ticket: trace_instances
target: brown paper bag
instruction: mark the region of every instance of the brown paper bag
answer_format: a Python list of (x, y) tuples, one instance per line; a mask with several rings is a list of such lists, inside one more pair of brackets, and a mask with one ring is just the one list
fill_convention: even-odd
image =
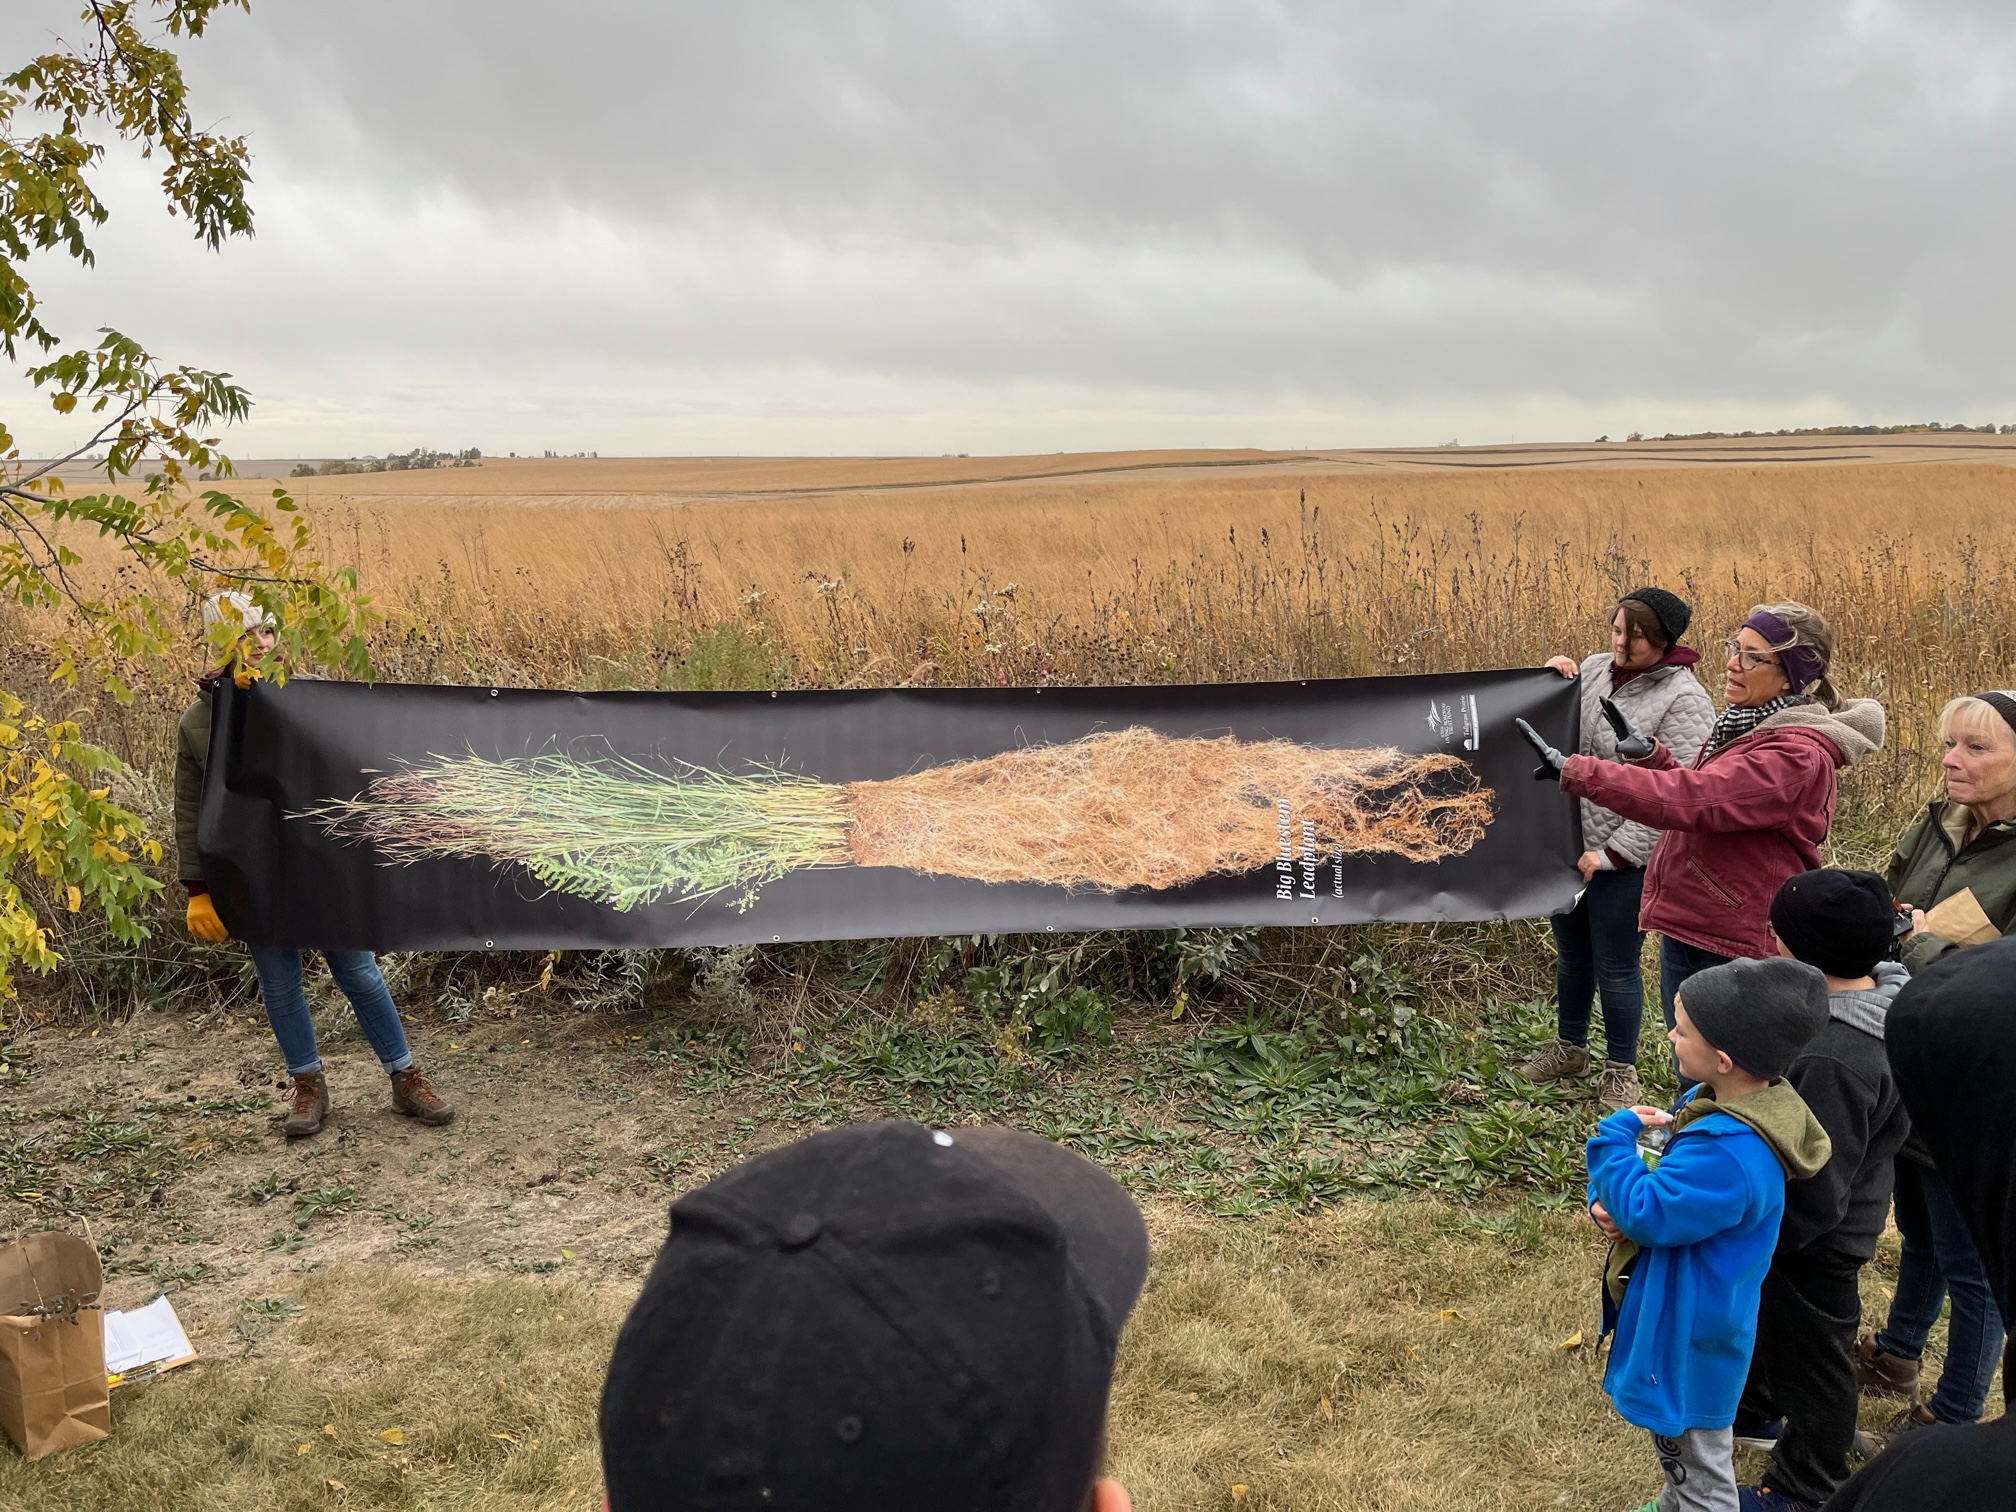
[(101, 1312), (102, 1265), (93, 1245), (79, 1236), (46, 1231), (0, 1248), (0, 1425), (28, 1460), (107, 1437), (110, 1419)]
[(1931, 934), (1961, 946), (1974, 946), (1989, 943), (2001, 937), (2000, 931), (1990, 921), (1970, 888), (1954, 893), (1926, 913), (1926, 925)]

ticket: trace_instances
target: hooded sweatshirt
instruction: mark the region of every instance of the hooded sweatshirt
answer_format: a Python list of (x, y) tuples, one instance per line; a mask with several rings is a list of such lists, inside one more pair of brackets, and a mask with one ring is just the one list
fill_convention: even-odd
[(1871, 1258), (1888, 1215), (1896, 1156), (1908, 1133), (1909, 1121), (1884, 1049), (1886, 1011), (1911, 977), (1901, 964), (1881, 961), (1874, 970), (1875, 987), (1831, 994), (1829, 1021), (1788, 1068), (1787, 1079), (1828, 1134), (1832, 1155), (1819, 1174), (1788, 1187), (1778, 1246), (1779, 1253), (1839, 1258), (1860, 1266)]
[[(2016, 1012), (2010, 983), (2016, 980), (2016, 938), (1951, 953), (1914, 978), (1898, 996), (1886, 1020), (1886, 1039), (1894, 1075), (1916, 1129), (1928, 1144), (1980, 1251), (2003, 1316), (2016, 1316), (2016, 1098)], [(1979, 1425), (1930, 1427), (1911, 1432), (1863, 1469), (1828, 1504), (1829, 1512), (1922, 1512), (1926, 1509), (2004, 1508), (2016, 1502), (2016, 1414), (2006, 1410), (2001, 1418)], [(2009, 1377), (2016, 1347), (2004, 1361), (2005, 1404), (2016, 1387)]]
[(1603, 1119), (1587, 1147), (1590, 1199), (1601, 1201), (1629, 1242), (1613, 1250), (1612, 1272), (1629, 1263), (1632, 1272), (1623, 1290), (1604, 1388), (1625, 1420), (1659, 1435), (1675, 1436), (1693, 1429), (1730, 1427), (1749, 1372), (1761, 1289), (1777, 1242), (1788, 1180), (1807, 1179), (1825, 1166), (1830, 1152), (1826, 1133), (1788, 1082), (1779, 1081), (1722, 1105), (1698, 1086), (1675, 1119), (1669, 1140), (1655, 1165), (1647, 1165), (1636, 1145), (1642, 1122), (1626, 1108)]
[(1884, 710), (1873, 700), (1848, 700), (1837, 711), (1809, 698), (1766, 717), (1755, 729), (1683, 766), (1663, 743), (1644, 762), (1630, 765), (1578, 755), (1569, 758), (1560, 776), (1563, 791), (1605, 807), (1620, 816), (1663, 832), (1647, 868), (1639, 926), (1724, 957), (1767, 958), (1777, 953), (1768, 930), (1769, 902), (1786, 879), (1822, 864), (1820, 848), (1830, 833), (1838, 794), (1837, 772), (1881, 749), (1885, 730)]

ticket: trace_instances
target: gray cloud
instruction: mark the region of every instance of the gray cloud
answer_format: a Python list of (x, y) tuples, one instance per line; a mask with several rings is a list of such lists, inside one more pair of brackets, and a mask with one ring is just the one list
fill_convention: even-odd
[[(187, 50), (202, 108), (255, 141), (260, 237), (217, 258), (195, 253), (148, 203), (145, 176), (125, 169), (99, 274), (51, 277), (52, 309), (80, 324), (110, 318), (177, 356), (235, 369), (263, 400), (241, 449), (379, 449), (409, 437), (498, 448), (711, 451), (1399, 441), (1861, 418), (2016, 419), (2008, 254), (2016, 219), (2003, 162), (2016, 120), (2016, 14), (1999, 5), (1842, 3), (1378, 3), (822, 0), (742, 6), (353, 2), (342, 6), (266, 4)], [(10, 54), (34, 42), (15, 18)]]

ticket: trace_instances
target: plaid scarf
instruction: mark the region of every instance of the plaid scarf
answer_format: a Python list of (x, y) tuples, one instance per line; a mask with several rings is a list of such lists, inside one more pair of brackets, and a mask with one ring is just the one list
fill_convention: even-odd
[(1787, 692), (1755, 707), (1729, 707), (1716, 719), (1704, 751), (1704, 756), (1755, 730), (1763, 721), (1779, 711), (1813, 701), (1808, 695)]

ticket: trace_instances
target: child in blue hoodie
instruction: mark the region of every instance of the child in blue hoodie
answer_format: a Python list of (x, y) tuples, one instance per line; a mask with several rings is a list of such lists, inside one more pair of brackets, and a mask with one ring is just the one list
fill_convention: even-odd
[(1783, 959), (1734, 961), (1688, 978), (1669, 1034), (1682, 1077), (1699, 1083), (1675, 1115), (1640, 1105), (1605, 1117), (1587, 1147), (1591, 1215), (1614, 1241), (1606, 1274), (1606, 1326), (1615, 1307), (1615, 1335), (1604, 1386), (1622, 1417), (1652, 1433), (1667, 1484), (1649, 1512), (1738, 1512), (1732, 1427), (1749, 1368), (1762, 1286), (1778, 1237), (1787, 1180), (1808, 1178), (1825, 1166), (1830, 1153), (1827, 1135), (1783, 1076), (1793, 1059), (1828, 1020), (1828, 988), (1823, 974), (1809, 965)]

